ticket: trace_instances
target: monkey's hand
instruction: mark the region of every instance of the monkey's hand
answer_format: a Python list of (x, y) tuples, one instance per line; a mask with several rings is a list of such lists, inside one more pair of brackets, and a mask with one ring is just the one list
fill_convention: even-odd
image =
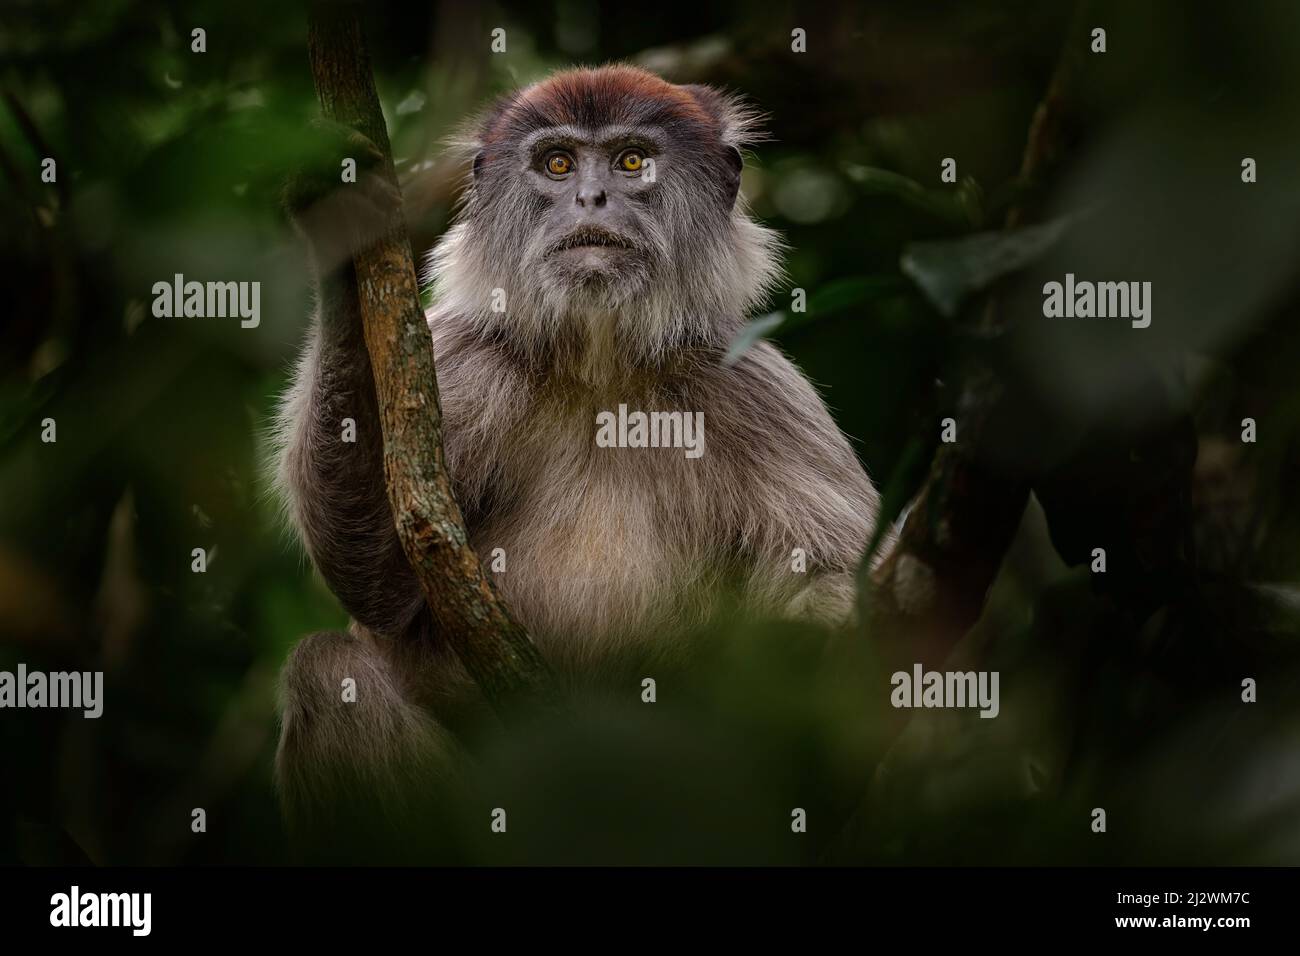
[(283, 191), (283, 201), (291, 220), (309, 243), (319, 276), (324, 277), (386, 233), (400, 213), (402, 203), (400, 191), (388, 178), (384, 153), (364, 135), (343, 124), (319, 118), (308, 125), (306, 157), (297, 171), (290, 175)]

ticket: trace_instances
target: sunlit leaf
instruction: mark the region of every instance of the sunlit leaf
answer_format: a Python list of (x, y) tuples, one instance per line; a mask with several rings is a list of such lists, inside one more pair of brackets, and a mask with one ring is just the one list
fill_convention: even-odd
[(759, 340), (785, 323), (787, 313), (783, 311), (776, 311), (759, 317), (749, 322), (732, 341), (723, 359), (723, 366), (734, 365), (745, 352)]

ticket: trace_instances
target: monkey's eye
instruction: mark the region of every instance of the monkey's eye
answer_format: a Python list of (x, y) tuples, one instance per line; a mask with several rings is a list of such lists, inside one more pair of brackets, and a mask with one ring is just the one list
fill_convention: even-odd
[(616, 163), (617, 167), (621, 170), (629, 172), (635, 172), (641, 170), (645, 159), (645, 154), (639, 149), (633, 148), (625, 151), (621, 154)]
[(572, 171), (573, 165), (573, 161), (571, 157), (564, 153), (560, 152), (553, 152), (546, 158), (545, 163), (546, 170), (551, 174), (557, 176), (563, 176)]

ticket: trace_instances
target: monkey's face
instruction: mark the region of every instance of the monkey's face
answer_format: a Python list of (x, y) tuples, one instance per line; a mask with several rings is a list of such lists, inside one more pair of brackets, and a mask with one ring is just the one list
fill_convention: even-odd
[[(662, 288), (679, 286), (673, 265), (704, 240), (723, 241), (736, 191), (729, 183), (719, 183), (715, 168), (719, 157), (699, 148), (709, 130), (693, 130), (695, 142), (683, 139), (685, 123), (677, 123), (676, 135), (659, 125), (614, 125), (586, 129), (570, 123), (542, 127), (522, 139), (516, 149), (517, 176), (527, 198), (514, 208), (528, 234), (521, 252), (521, 270), (541, 281), (555, 299), (564, 299), (574, 310), (619, 309)], [(732, 152), (715, 143), (717, 154)], [(734, 163), (738, 185), (739, 156)]]
[(736, 208), (743, 162), (737, 145), (751, 116), (740, 105), (708, 88), (676, 85), (629, 66), (563, 72), (508, 97), (482, 119), (474, 138), (473, 183), (459, 224), (430, 259), (443, 302), (498, 332), (539, 347), (580, 330), (590, 331), (608, 325), (621, 347), (647, 359), (685, 343), (720, 340), (730, 333), (728, 323), (760, 300), (777, 268), (773, 254), (776, 239)]
[(606, 134), (595, 138), (564, 127), (540, 130), (523, 145), (526, 182), (534, 194), (532, 236), (525, 252), (525, 267), (536, 267), (543, 280), (568, 290), (573, 296), (614, 305), (644, 291), (670, 252), (669, 235), (660, 227), (661, 201), (655, 194), (657, 167), (665, 151), (659, 139), (642, 131)]

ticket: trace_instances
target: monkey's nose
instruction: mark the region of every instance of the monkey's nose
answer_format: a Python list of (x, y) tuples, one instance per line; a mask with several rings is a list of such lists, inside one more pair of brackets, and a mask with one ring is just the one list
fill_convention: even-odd
[(606, 204), (607, 198), (606, 192), (603, 188), (595, 187), (585, 187), (579, 189), (575, 196), (575, 201), (578, 206), (585, 208), (589, 205), (597, 208), (602, 207)]

